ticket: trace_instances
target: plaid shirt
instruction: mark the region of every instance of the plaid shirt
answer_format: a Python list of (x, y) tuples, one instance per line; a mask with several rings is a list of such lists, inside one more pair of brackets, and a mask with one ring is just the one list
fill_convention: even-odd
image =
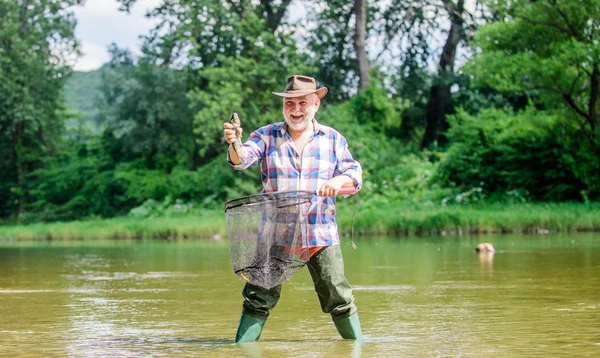
[[(301, 158), (287, 129), (287, 124), (282, 122), (261, 127), (250, 135), (249, 139), (243, 144), (246, 154), (245, 161), (235, 166), (228, 157), (229, 164), (236, 170), (243, 170), (252, 165), (261, 164), (261, 177), (263, 184), (263, 193), (268, 192), (294, 190), (305, 190), (316, 192), (327, 180), (342, 174), (351, 177), (358, 191), (362, 185), (362, 169), (360, 165), (352, 156), (348, 148), (346, 139), (338, 132), (332, 128), (319, 124), (313, 119), (314, 132), (305, 146)], [(308, 233), (309, 247), (315, 247), (336, 245), (340, 242), (335, 218), (336, 204), (335, 198), (325, 198), (317, 197), (315, 205), (311, 205), (311, 210), (308, 216)]]

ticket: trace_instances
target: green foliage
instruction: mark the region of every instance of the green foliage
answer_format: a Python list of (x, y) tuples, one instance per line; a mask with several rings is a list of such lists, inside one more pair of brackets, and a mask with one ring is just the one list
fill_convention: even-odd
[[(361, 204), (355, 226), (355, 233), (363, 235), (447, 235), (505, 233), (536, 233), (589, 231), (600, 225), (600, 205), (596, 203), (587, 204), (573, 203), (479, 203), (475, 205), (455, 205), (444, 207), (416, 207), (412, 205), (398, 205), (398, 203), (381, 203), (377, 206), (367, 209)], [(349, 228), (351, 224), (352, 205), (340, 206), (338, 223), (342, 227)]]
[(253, 167), (244, 171), (236, 171), (227, 165), (225, 156), (214, 159), (211, 163), (197, 170), (197, 175), (203, 179), (203, 185), (199, 190), (198, 198), (202, 198), (203, 204), (213, 206), (220, 206), (227, 200), (243, 196), (257, 193), (261, 190), (262, 186), (260, 179), (260, 172), (258, 167)]
[(521, 91), (511, 92), (500, 91), (487, 85), (483, 85), (478, 81), (473, 81), (468, 75), (462, 74), (455, 77), (456, 90), (453, 94), (452, 99), (455, 108), (460, 108), (464, 111), (470, 114), (475, 115), (479, 114), (482, 110), (492, 108), (500, 109), (511, 108), (515, 110), (521, 110), (526, 108), (528, 104), (528, 98)]
[(355, 2), (347, 0), (324, 1), (321, 7), (314, 7), (321, 10), (317, 13), (311, 14), (302, 26), (313, 30), (306, 34), (307, 51), (313, 54), (317, 60), (318, 72), (315, 77), (319, 79), (329, 90), (328, 99), (333, 102), (340, 102), (349, 98), (358, 85), (358, 64), (353, 45), (354, 23), (352, 15)]
[[(600, 226), (600, 204), (554, 203), (498, 204), (416, 208), (412, 205), (384, 204), (366, 210), (361, 201), (355, 225), (355, 232), (359, 235), (419, 235), (505, 233), (509, 232), (520, 233), (573, 232), (597, 230)], [(94, 219), (83, 221), (48, 223), (40, 223), (16, 226), (8, 225), (0, 226), (0, 239), (25, 240), (116, 239), (157, 239), (213, 238), (226, 237), (225, 215), (221, 206), (218, 210), (197, 210), (193, 208), (186, 214), (181, 213), (164, 215), (158, 219), (152, 215), (131, 216), (109, 219)], [(339, 205), (338, 222), (343, 234), (349, 235), (354, 206), (349, 202), (343, 205)], [(160, 206), (164, 203), (156, 203), (155, 206)]]
[(27, 189), (34, 201), (27, 208), (27, 214), (23, 218), (24, 222), (67, 220), (98, 217), (111, 217), (125, 214), (132, 211), (133, 215), (151, 215), (175, 213), (187, 205), (196, 205), (200, 207), (220, 207), (226, 200), (255, 193), (260, 190), (259, 171), (255, 169), (242, 172), (234, 171), (226, 164), (224, 156), (213, 161), (194, 172), (178, 166), (170, 171), (147, 169), (143, 160), (124, 163), (115, 163), (97, 139), (89, 144), (80, 144), (57, 158), (47, 162), (45, 167), (37, 170), (31, 174)]
[[(504, 140), (503, 151), (519, 158), (516, 162), (525, 165), (520, 168), (504, 162), (489, 167), (488, 171), (498, 171), (498, 188), (518, 187), (527, 189), (533, 197), (558, 200), (597, 197), (599, 186), (597, 176), (600, 171), (600, 137), (597, 114), (600, 110), (599, 92), (600, 72), (598, 37), (600, 22), (600, 0), (587, 0), (574, 2), (509, 0), (487, 2), (502, 21), (491, 23), (482, 27), (475, 37), (476, 55), (466, 66), (466, 70), (475, 80), (501, 91), (521, 92), (529, 97), (538, 107), (548, 110), (543, 118), (554, 118), (551, 123), (538, 123), (528, 118), (528, 126), (539, 124), (538, 128), (526, 128), (524, 124), (507, 122), (515, 126), (514, 131), (522, 131), (513, 141)], [(466, 136), (477, 134), (470, 132), (460, 138), (464, 147)], [(483, 168), (472, 167), (470, 171), (484, 172)], [(527, 155), (530, 159), (527, 166), (522, 161)], [(549, 157), (556, 161), (555, 165), (548, 161)], [(530, 117), (524, 113), (516, 118)], [(488, 180), (492, 180), (491, 173), (485, 176)], [(473, 162), (472, 165), (487, 165)], [(533, 188), (535, 182), (540, 186)]]
[(179, 68), (188, 67), (192, 70), (211, 67), (218, 67), (224, 58), (243, 54), (256, 43), (247, 40), (243, 31), (250, 30), (252, 35), (256, 35), (251, 23), (249, 28), (245, 17), (254, 18), (260, 17), (260, 6), (245, 2), (237, 4), (228, 3), (218, 0), (195, 1), (191, 0), (181, 0), (179, 1), (164, 1), (149, 14), (158, 21), (158, 25), (153, 29), (143, 45), (143, 49), (145, 56), (151, 63), (162, 66)]
[(115, 179), (114, 165), (110, 159), (99, 146), (93, 144), (87, 145), (77, 145), (77, 150), (71, 150), (66, 152), (54, 159), (47, 161), (45, 166), (37, 170), (31, 174), (28, 189), (33, 200), (32, 204), (28, 207), (30, 220), (52, 221), (57, 220), (72, 220), (77, 218), (94, 216), (111, 217), (123, 213), (125, 207), (133, 204), (124, 195), (125, 189)]
[(197, 111), (194, 120), (194, 129), (201, 156), (210, 159), (219, 153), (223, 153), (226, 147), (222, 137), (223, 123), (229, 120), (232, 112), (237, 112), (242, 123), (242, 127), (249, 133), (261, 126), (282, 120), (281, 113), (282, 104), (281, 99), (272, 95), (271, 91), (283, 90), (286, 78), (292, 73), (305, 73), (310, 72), (302, 63), (299, 58), (292, 57), (285, 60), (280, 57), (281, 46), (271, 35), (264, 33), (263, 42), (271, 36), (272, 43), (260, 48), (255, 48), (256, 54), (249, 58), (233, 57), (225, 59), (222, 66), (204, 69), (198, 72), (198, 77), (208, 84), (205, 88), (196, 88), (187, 95)]
[[(0, 219), (29, 222), (131, 215), (136, 218), (196, 215), (206, 208), (222, 208), (224, 201), (260, 191), (261, 183), (258, 167), (236, 172), (226, 164), (222, 125), (235, 110), (240, 116), (246, 136), (261, 125), (281, 121), (281, 100), (270, 93), (282, 89), (289, 74), (300, 73), (311, 75), (330, 90), (317, 116), (320, 123), (334, 127), (347, 138), (352, 153), (361, 163), (365, 172), (361, 208), (371, 212), (369, 225), (397, 232), (405, 225), (417, 233), (433, 227), (480, 227), (457, 211), (482, 206), (489, 202), (522, 203), (537, 200), (582, 200), (589, 203), (600, 198), (600, 131), (597, 125), (598, 49), (599, 0), (577, 2), (486, 0), (499, 22), (484, 26), (475, 38), (473, 56), (462, 75), (431, 77), (431, 39), (444, 30), (439, 17), (448, 15), (436, 1), (369, 2), (368, 23), (371, 57), (381, 60), (373, 64), (371, 87), (355, 95), (358, 80), (356, 58), (352, 44), (354, 20), (352, 0), (321, 1), (305, 18), (291, 24), (287, 1), (162, 1), (150, 14), (159, 24), (145, 39), (141, 57), (135, 59), (129, 51), (111, 46), (112, 60), (99, 71), (75, 74), (68, 82), (67, 56), (78, 51), (73, 35), (74, 19), (68, 8), (79, 1), (0, 1)], [(452, 102), (463, 109), (451, 118), (448, 152), (418, 152), (415, 145), (421, 140), (429, 88), (438, 81), (452, 85)], [(407, 208), (408, 219), (380, 219), (397, 205)], [(124, 235), (147, 235), (137, 224), (125, 223), (117, 231)], [(83, 124), (93, 117), (100, 123), (95, 132), (86, 129)], [(161, 235), (186, 235), (171, 228), (156, 228)], [(427, 208), (431, 214), (408, 217), (413, 208)], [(136, 0), (119, 0), (126, 11)], [(70, 110), (62, 107), (63, 94)], [(128, 225), (137, 226), (130, 234)]]
[(370, 84), (369, 88), (362, 91), (350, 101), (354, 115), (357, 119), (360, 126), (370, 126), (376, 131), (387, 133), (398, 131), (401, 126), (401, 115), (402, 111), (407, 104), (402, 102), (399, 98), (393, 98), (388, 97), (388, 92), (379, 84), (377, 80), (373, 79)]
[(254, 168), (244, 171), (235, 171), (227, 165), (225, 157), (222, 156), (201, 167), (196, 171), (190, 171), (183, 168), (176, 168), (170, 172), (146, 169), (139, 163), (123, 163), (116, 169), (115, 178), (119, 184), (126, 188), (125, 197), (138, 205), (151, 200), (155, 202), (165, 201), (167, 206), (175, 200), (179, 200), (183, 203), (195, 202), (202, 207), (220, 206), (227, 200), (237, 197), (258, 193), (261, 185), (258, 168)]
[(477, 48), (476, 56), (466, 67), (466, 71), (482, 82), (502, 91), (522, 91), (548, 109), (568, 109), (573, 115), (567, 117), (576, 122), (580, 129), (581, 135), (588, 138), (589, 150), (599, 153), (594, 144), (598, 122), (596, 113), (600, 110), (598, 87), (600, 80), (600, 47), (598, 47), (598, 35), (600, 28), (600, 0), (566, 1), (528, 1), (524, 0), (512, 1), (487, 1), (502, 21), (491, 23), (482, 27), (475, 37), (474, 43)]
[(199, 163), (194, 153), (196, 149), (192, 131), (192, 115), (187, 97), (186, 75), (183, 71), (154, 66), (143, 61), (135, 67), (131, 54), (112, 45), (111, 50), (113, 56), (110, 67), (102, 70), (102, 83), (98, 119), (105, 128), (104, 139), (110, 145), (112, 158), (118, 162), (128, 162), (141, 158), (148, 169), (169, 170), (177, 166), (183, 166), (192, 169)]
[(345, 136), (348, 142), (350, 151), (357, 160), (359, 160), (363, 168), (364, 173), (368, 176), (371, 171), (376, 171), (378, 162), (379, 154), (390, 148), (390, 144), (384, 133), (372, 127), (366, 126), (361, 126), (355, 112), (355, 106), (349, 102), (341, 104), (328, 105), (323, 100), (322, 107), (316, 115), (318, 122), (332, 127)]
[[(325, 106), (318, 114), (319, 121), (324, 124), (332, 126), (347, 138), (350, 150), (355, 158), (360, 162), (363, 168), (363, 179), (364, 183), (361, 193), (364, 200), (360, 207), (370, 208), (393, 203), (405, 203), (430, 205), (441, 200), (443, 196), (448, 194), (448, 190), (441, 190), (431, 179), (436, 170), (437, 164), (429, 160), (428, 153), (418, 153), (397, 139), (389, 138), (384, 132), (386, 123), (393, 123), (391, 128), (395, 127), (399, 121), (399, 115), (398, 100), (389, 98), (376, 88), (373, 90), (366, 90), (350, 101), (343, 104)], [(367, 113), (368, 118), (375, 118), (379, 120), (373, 123), (361, 118), (361, 113)]]
[(0, 226), (0, 238), (7, 238), (19, 240), (35, 240), (104, 239), (153, 239), (218, 238), (226, 236), (225, 220), (222, 208), (218, 210), (204, 210), (200, 212), (193, 211), (187, 215), (162, 216), (159, 221), (153, 216), (131, 216), (107, 219), (93, 219), (82, 221), (47, 223), (39, 223), (22, 226)]
[(581, 200), (580, 190), (591, 190), (580, 178), (576, 154), (571, 151), (562, 139), (563, 129), (556, 125), (560, 122), (556, 116), (530, 108), (517, 114), (512, 114), (501, 110), (491, 109), (482, 111), (479, 116), (474, 117), (462, 111), (450, 118), (451, 128), (448, 135), (452, 143), (438, 170), (437, 176), (443, 186), (455, 186), (465, 192), (474, 188), (482, 188), (485, 193), (498, 196), (513, 195), (515, 190), (525, 193), (528, 199), (543, 200)]
[(73, 72), (66, 82), (63, 89), (63, 95), (65, 99), (65, 106), (70, 109), (80, 114), (84, 121), (91, 122), (92, 128), (96, 127), (96, 116), (98, 112), (97, 101), (100, 95), (100, 91), (102, 79), (102, 74), (108, 67), (103, 67), (99, 69), (86, 72)]
[(40, 0), (35, 2), (19, 1), (0, 1), (0, 174), (0, 217), (23, 215), (25, 206), (29, 200), (25, 186), (27, 175), (42, 165), (42, 159), (54, 151), (63, 127), (63, 111), (61, 93), (61, 88), (70, 71), (66, 63), (69, 56), (77, 53), (77, 43), (74, 36), (75, 21), (69, 8), (81, 1), (73, 0), (64, 0), (58, 1)]
[(150, 170), (135, 162), (130, 163), (124, 163), (120, 164), (115, 174), (115, 179), (123, 184), (126, 189), (125, 195), (133, 199), (137, 202), (143, 202), (148, 199), (159, 200), (166, 197), (169, 191), (168, 173), (158, 170)]
[(172, 199), (169, 195), (162, 203), (152, 199), (146, 200), (143, 204), (130, 210), (128, 215), (134, 217), (165, 217), (185, 215), (191, 213), (194, 207), (193, 203), (186, 203), (180, 199), (176, 199), (174, 203)]
[[(178, 133), (195, 134), (194, 151), (198, 153), (197, 163), (205, 164), (224, 152), (226, 147), (222, 138), (222, 124), (229, 120), (232, 112), (238, 112), (244, 129), (249, 133), (260, 126), (280, 119), (281, 104), (270, 92), (282, 88), (289, 74), (315, 72), (305, 64), (310, 62), (307, 57), (300, 56), (290, 33), (277, 31), (274, 24), (264, 17), (268, 2), (257, 4), (249, 2), (232, 3), (214, 0), (201, 2), (186, 0), (175, 3), (164, 2), (151, 13), (161, 23), (144, 44), (144, 63), (183, 69), (186, 78), (175, 82), (180, 87), (167, 89), (171, 94), (185, 89), (186, 96), (177, 96), (187, 101), (190, 112), (186, 119), (193, 118), (192, 128), (183, 129)], [(155, 87), (164, 87), (163, 83), (157, 83)], [(189, 86), (181, 86), (182, 81)]]

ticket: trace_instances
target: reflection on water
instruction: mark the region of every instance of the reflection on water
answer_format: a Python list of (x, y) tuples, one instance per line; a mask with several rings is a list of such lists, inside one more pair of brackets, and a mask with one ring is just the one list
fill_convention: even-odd
[(480, 252), (476, 254), (481, 264), (486, 265), (491, 267), (493, 263), (493, 259), (495, 254), (495, 252)]
[(354, 286), (365, 338), (362, 343), (341, 340), (328, 316), (321, 312), (306, 269), (284, 286), (281, 300), (269, 319), (259, 343), (236, 345), (233, 341), (241, 307), (243, 283), (232, 272), (226, 243), (197, 241), (169, 242), (130, 242), (0, 243), (0, 356), (116, 356), (120, 357), (147, 356), (275, 357), (288, 356), (332, 357), (461, 356), (584, 356), (600, 354), (600, 235), (512, 236), (485, 237), (496, 246), (497, 252), (474, 253), (477, 238), (363, 238), (357, 251), (344, 245), (347, 276)]

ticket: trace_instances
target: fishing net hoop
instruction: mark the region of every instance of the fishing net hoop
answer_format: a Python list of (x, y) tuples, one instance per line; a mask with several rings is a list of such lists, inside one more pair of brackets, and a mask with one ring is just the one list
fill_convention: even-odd
[(307, 217), (315, 196), (314, 192), (297, 190), (255, 194), (227, 201), (225, 207), (230, 253), (230, 257), (234, 271), (242, 280), (267, 289), (277, 286), (288, 280), (305, 265), (309, 258), (308, 241), (308, 226)]
[[(254, 285), (269, 289), (285, 282), (304, 266), (309, 259), (308, 230), (308, 215), (317, 196), (315, 192), (300, 190), (292, 190), (255, 194), (246, 196), (225, 202), (226, 220), (231, 261), (234, 271), (239, 278)], [(353, 248), (357, 249), (354, 240), (354, 224), (359, 201), (359, 196), (353, 186), (350, 191), (347, 187), (342, 194), (356, 194), (356, 203), (352, 217), (351, 243)]]

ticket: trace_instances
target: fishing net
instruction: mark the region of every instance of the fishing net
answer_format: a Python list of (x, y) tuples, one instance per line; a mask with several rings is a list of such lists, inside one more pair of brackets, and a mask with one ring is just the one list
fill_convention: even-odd
[(255, 285), (269, 289), (286, 282), (309, 261), (307, 217), (314, 193), (307, 191), (287, 191), (252, 195), (229, 201), (225, 204), (226, 219), (230, 252), (230, 256), (234, 271), (241, 279)]

